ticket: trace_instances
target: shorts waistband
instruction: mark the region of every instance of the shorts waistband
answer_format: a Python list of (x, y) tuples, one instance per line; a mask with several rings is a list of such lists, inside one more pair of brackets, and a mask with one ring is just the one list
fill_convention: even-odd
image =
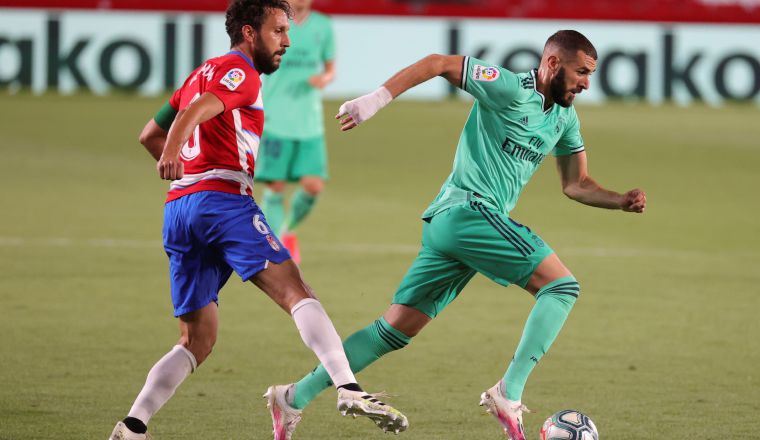
[(498, 211), (497, 206), (478, 193), (453, 186), (448, 186), (443, 196), (443, 197), (455, 201), (461, 201), (462, 204), (469, 204), (476, 202), (483, 204), (486, 207)]

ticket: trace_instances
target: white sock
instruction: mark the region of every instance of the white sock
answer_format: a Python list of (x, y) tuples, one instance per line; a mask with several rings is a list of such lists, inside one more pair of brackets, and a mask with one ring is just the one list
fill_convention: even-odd
[(316, 355), (326, 370), (336, 387), (350, 383), (357, 383), (351, 370), (342, 346), (342, 342), (326, 312), (318, 300), (311, 298), (306, 298), (297, 303), (291, 310), (291, 314), (304, 342)]
[(178, 387), (197, 367), (197, 363), (193, 354), (182, 345), (176, 345), (154, 365), (148, 374), (145, 384), (129, 412), (128, 416), (137, 418), (147, 425), (150, 419), (169, 399), (175, 392)]

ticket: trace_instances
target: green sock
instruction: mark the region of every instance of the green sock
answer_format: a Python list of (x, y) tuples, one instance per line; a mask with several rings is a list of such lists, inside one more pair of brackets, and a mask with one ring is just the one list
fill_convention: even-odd
[(268, 224), (274, 233), (279, 235), (280, 229), (282, 228), (284, 216), (284, 198), (282, 193), (274, 192), (267, 188), (264, 190), (262, 208)]
[[(358, 373), (385, 354), (404, 347), (410, 342), (411, 338), (403, 333), (390, 326), (385, 319), (381, 317), (373, 323), (351, 335), (344, 341), (343, 346), (352, 371)], [(292, 404), (294, 408), (303, 409), (322, 391), (332, 385), (331, 379), (321, 364), (296, 383)]]
[(544, 286), (536, 295), (536, 302), (526, 322), (522, 336), (513, 358), (504, 376), (504, 381), (506, 385), (506, 395), (509, 400), (520, 400), (528, 377), (537, 363), (548, 350), (560, 331), (580, 291), (579, 284), (573, 276), (567, 276), (556, 280)]
[(286, 229), (290, 231), (294, 230), (308, 215), (311, 211), (317, 199), (317, 196), (309, 194), (301, 188), (298, 188), (291, 197), (290, 206), (290, 211), (286, 221)]

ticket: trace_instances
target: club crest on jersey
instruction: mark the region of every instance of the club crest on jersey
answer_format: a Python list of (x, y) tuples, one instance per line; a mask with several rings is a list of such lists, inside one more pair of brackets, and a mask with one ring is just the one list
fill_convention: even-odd
[(234, 91), (245, 79), (245, 74), (243, 70), (238, 68), (233, 68), (224, 75), (220, 81), (220, 83), (226, 86), (229, 90)]
[(546, 246), (545, 245), (545, 242), (539, 237), (537, 235), (533, 234), (531, 237), (537, 245), (537, 246), (542, 247)]
[(490, 82), (494, 81), (499, 78), (500, 73), (498, 69), (495, 67), (479, 65), (475, 65), (472, 72), (472, 78), (477, 81)]
[(565, 124), (565, 120), (564, 117), (560, 116), (557, 121), (557, 123), (555, 127), (555, 134), (559, 134)]
[(279, 252), (281, 248), (280, 247), (280, 246), (271, 234), (265, 236), (268, 242), (271, 247), (275, 252)]

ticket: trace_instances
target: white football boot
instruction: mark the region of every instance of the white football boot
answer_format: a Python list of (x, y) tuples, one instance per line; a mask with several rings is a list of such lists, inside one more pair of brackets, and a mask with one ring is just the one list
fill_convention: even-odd
[(116, 425), (108, 440), (153, 440), (149, 433), (141, 434), (135, 433), (128, 429), (124, 423), (120, 421)]
[(408, 428), (408, 421), (406, 416), (396, 409), (378, 400), (379, 394), (370, 394), (363, 392), (351, 391), (341, 387), (338, 391), (338, 396), (337, 407), (342, 415), (362, 416), (370, 418), (379, 428), (386, 432), (398, 433), (404, 431)]
[(509, 440), (525, 440), (525, 435), (522, 420), (522, 412), (531, 412), (519, 401), (508, 400), (505, 395), (505, 387), (501, 379), (497, 384), (481, 394), (480, 405), (485, 407), (487, 412), (495, 416), (502, 426), (506, 435)]
[(301, 419), (302, 411), (294, 408), (287, 402), (286, 393), (293, 384), (277, 385), (270, 386), (264, 396), (267, 400), (267, 406), (269, 409), (272, 420), (274, 440), (290, 440), (295, 430), (296, 426)]

